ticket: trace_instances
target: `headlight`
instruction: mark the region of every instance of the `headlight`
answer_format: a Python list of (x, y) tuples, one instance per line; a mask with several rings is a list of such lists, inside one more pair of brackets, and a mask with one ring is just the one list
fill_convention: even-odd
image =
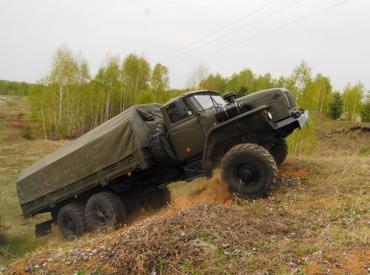
[(272, 120), (272, 115), (270, 111), (267, 111), (267, 115), (270, 120)]

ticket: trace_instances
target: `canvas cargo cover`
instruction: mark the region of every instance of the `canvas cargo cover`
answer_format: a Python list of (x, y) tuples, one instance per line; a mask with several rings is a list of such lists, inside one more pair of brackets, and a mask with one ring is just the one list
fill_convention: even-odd
[(150, 128), (155, 126), (162, 122), (162, 116), (160, 110), (162, 105), (158, 104), (143, 104), (134, 106), (130, 108), (94, 129), (79, 138), (31, 165), (23, 170), (20, 174), (17, 180), (17, 190), (20, 203), (22, 205), (53, 192), (90, 175), (99, 172), (104, 168), (114, 164), (127, 157), (134, 155), (133, 161), (128, 164), (129, 168), (135, 168), (139, 167), (143, 169), (148, 165), (144, 157), (144, 153), (142, 149), (148, 146), (148, 140)]

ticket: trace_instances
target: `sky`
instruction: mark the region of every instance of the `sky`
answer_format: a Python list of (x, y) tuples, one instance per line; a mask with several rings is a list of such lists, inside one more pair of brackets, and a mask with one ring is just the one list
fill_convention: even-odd
[(271, 73), (275, 77), (289, 74), (303, 59), (309, 64), (314, 74), (319, 72), (330, 77), (335, 89), (342, 89), (348, 82), (355, 83), (360, 80), (370, 89), (370, 0), (364, 0), (183, 0), (31, 0), (0, 0), (0, 79), (35, 82), (48, 75), (54, 54), (59, 47), (68, 47), (79, 57), (87, 59), (93, 75), (111, 56), (118, 55), (122, 58), (131, 53), (144, 55), (152, 65), (159, 62), (167, 66), (170, 72), (171, 86), (178, 88), (184, 87), (191, 74), (201, 63), (209, 68), (210, 73), (220, 73), (226, 77), (247, 67), (259, 74)]

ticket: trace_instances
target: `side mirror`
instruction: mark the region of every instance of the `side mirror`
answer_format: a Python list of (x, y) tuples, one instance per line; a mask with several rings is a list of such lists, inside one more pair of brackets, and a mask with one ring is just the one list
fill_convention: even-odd
[(235, 92), (230, 92), (226, 93), (223, 97), (223, 99), (229, 103), (234, 103), (237, 96)]

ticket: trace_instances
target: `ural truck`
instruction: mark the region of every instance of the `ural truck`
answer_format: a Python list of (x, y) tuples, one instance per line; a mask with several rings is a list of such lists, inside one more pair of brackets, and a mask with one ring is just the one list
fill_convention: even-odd
[(232, 91), (223, 96), (214, 91), (197, 91), (186, 93), (175, 98), (163, 105), (154, 103), (150, 104), (135, 105), (75, 140), (23, 170), (17, 180), (17, 191), (21, 208), (26, 219), (41, 213), (51, 213), (51, 219), (36, 226), (36, 235), (50, 233), (52, 224), (57, 224), (65, 238), (80, 236), (86, 231), (125, 222), (127, 207), (126, 199), (141, 193), (146, 189), (166, 185), (175, 181), (190, 181), (200, 176), (211, 177), (214, 168), (220, 167), (222, 178), (227, 184), (230, 191), (241, 196), (253, 197), (266, 195), (277, 178), (277, 168), (286, 158), (288, 151), (286, 139), (295, 129), (303, 127), (308, 119), (308, 113), (297, 107), (294, 98), (290, 92), (283, 88), (275, 88), (261, 91), (239, 98)]

